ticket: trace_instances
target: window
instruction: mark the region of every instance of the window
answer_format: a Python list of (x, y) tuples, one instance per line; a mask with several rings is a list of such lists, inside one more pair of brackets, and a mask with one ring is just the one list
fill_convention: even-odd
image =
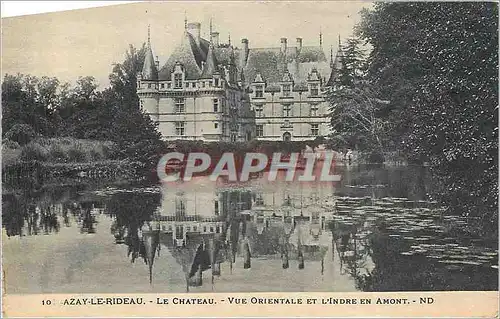
[(194, 88), (196, 87), (196, 83), (194, 81), (192, 84), (191, 82), (192, 88)]
[(148, 87), (149, 89), (153, 86), (152, 85), (151, 83), (148, 83)]
[(182, 75), (181, 73), (178, 73), (174, 74), (174, 88), (182, 88)]
[(163, 83), (161, 83), (161, 88), (164, 89), (165, 88), (165, 84)]
[(203, 80), (202, 85), (202, 87), (205, 88), (205, 82)]
[(262, 85), (259, 85), (255, 86), (255, 97), (260, 98), (264, 97), (263, 96), (263, 87)]
[(214, 123), (214, 128), (217, 129), (218, 127), (218, 123)]
[(214, 86), (217, 87), (219, 86), (219, 79), (215, 78), (217, 79), (214, 79)]
[(178, 113), (185, 113), (185, 102), (184, 98), (176, 98), (174, 99), (175, 107), (175, 112)]
[(219, 112), (219, 101), (216, 97), (214, 100), (213, 98), (213, 106), (214, 112), (217, 112), (215, 113)]
[(263, 135), (263, 125), (261, 124), (257, 125), (256, 126), (256, 136), (259, 137), (263, 137), (264, 133)]
[(185, 122), (175, 122), (175, 125), (176, 135), (182, 136), (185, 135)]
[(255, 107), (255, 112), (257, 117), (263, 117), (263, 107), (262, 105), (258, 105), (256, 106)]
[(264, 204), (264, 202), (262, 194), (258, 194), (256, 195), (255, 204), (257, 206), (263, 206)]
[(319, 88), (318, 84), (311, 84), (310, 87), (311, 95), (314, 96), (318, 96), (319, 94)]
[(311, 105), (310, 108), (310, 116), (317, 116), (318, 106), (316, 105)]
[(317, 136), (319, 135), (319, 131), (318, 124), (311, 124), (311, 135), (313, 136)]
[(291, 85), (289, 84), (284, 84), (282, 87), (282, 92), (283, 96), (287, 97), (290, 96), (291, 96)]
[(216, 215), (219, 215), (219, 203), (220, 202), (216, 201), (214, 203), (214, 210)]
[(287, 127), (291, 127), (290, 121), (288, 120), (284, 120), (284, 125), (282, 126)]
[(226, 123), (224, 122), (222, 123), (222, 127), (221, 131), (222, 135), (225, 135), (226, 133)]
[(283, 106), (283, 116), (287, 117), (291, 116), (291, 106), (290, 104), (286, 104), (284, 105)]

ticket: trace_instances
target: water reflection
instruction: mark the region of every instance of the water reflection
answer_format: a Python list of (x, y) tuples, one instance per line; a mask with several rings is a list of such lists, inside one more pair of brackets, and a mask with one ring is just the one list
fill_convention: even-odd
[[(138, 259), (146, 270), (142, 278), (151, 288), (163, 291), (333, 291), (470, 290), (496, 290), (498, 255), (496, 243), (487, 243), (466, 233), (464, 218), (443, 215), (437, 204), (425, 200), (426, 189), (425, 174), (417, 174), (409, 168), (392, 170), (380, 168), (348, 169), (342, 172), (343, 181), (337, 184), (327, 183), (304, 184), (284, 182), (268, 183), (261, 177), (244, 184), (214, 183), (203, 177), (197, 178), (192, 182), (150, 187), (138, 185), (103, 187), (78, 186), (4, 192), (2, 206), (6, 236), (23, 238), (42, 235), (55, 236), (50, 246), (70, 256), (83, 254), (87, 266), (105, 270), (116, 266), (112, 264), (113, 255), (94, 260), (93, 254), (108, 254), (108, 238), (118, 247), (125, 247), (116, 257), (134, 264)], [(65, 228), (92, 240), (95, 252), (91, 254), (77, 244), (65, 249), (59, 235)], [(114, 287), (107, 282), (114, 274), (108, 272), (107, 278), (97, 272), (95, 292)], [(5, 261), (23, 259), (15, 248), (5, 250)], [(11, 281), (18, 281), (23, 272), (10, 273)], [(26, 264), (25, 272), (38, 272), (25, 261), (19, 265)], [(110, 231), (103, 235), (101, 225)], [(7, 241), (7, 248), (17, 245)], [(122, 280), (116, 278), (115, 287)]]

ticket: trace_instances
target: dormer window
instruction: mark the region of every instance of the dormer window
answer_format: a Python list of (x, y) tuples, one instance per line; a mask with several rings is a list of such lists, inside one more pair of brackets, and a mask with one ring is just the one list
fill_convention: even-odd
[(310, 84), (310, 92), (311, 96), (319, 96), (319, 84)]
[(291, 84), (283, 84), (282, 87), (282, 95), (286, 97), (292, 96), (291, 95)]
[(264, 87), (263, 85), (256, 85), (255, 88), (255, 97), (257, 98), (261, 98), (263, 97)]
[(219, 86), (219, 80), (220, 79), (216, 78), (214, 80), (214, 86), (217, 87)]
[(181, 73), (178, 73), (174, 74), (174, 88), (182, 88), (182, 75)]

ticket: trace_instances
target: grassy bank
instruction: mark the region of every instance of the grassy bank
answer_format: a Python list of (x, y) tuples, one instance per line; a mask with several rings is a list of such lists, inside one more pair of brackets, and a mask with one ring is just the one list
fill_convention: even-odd
[[(111, 159), (116, 149), (115, 145), (109, 141), (86, 140), (65, 137), (63, 138), (38, 138), (23, 146), (18, 148), (17, 152), (18, 156), (15, 160), (20, 161), (38, 161), (52, 163), (81, 163), (99, 161)], [(12, 154), (12, 147), (7, 148)]]
[(142, 164), (132, 160), (116, 159), (117, 149), (113, 143), (106, 141), (87, 140), (66, 138), (37, 138), (23, 146), (5, 139), (2, 144), (2, 161), (3, 183), (14, 185), (30, 182), (61, 181), (69, 179), (108, 179), (121, 178), (132, 179), (143, 174), (144, 168)]

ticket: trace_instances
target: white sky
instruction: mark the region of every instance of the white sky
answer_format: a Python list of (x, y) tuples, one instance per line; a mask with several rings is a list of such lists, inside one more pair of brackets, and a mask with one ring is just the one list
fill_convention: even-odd
[(226, 42), (230, 31), (232, 43), (239, 46), (242, 38), (249, 38), (249, 47), (279, 46), (281, 37), (288, 37), (290, 45), (295, 45), (295, 37), (303, 37), (304, 45), (318, 45), (320, 28), (323, 34), (323, 47), (328, 55), (332, 45), (336, 51), (338, 35), (343, 39), (352, 35), (353, 26), (359, 21), (359, 11), (364, 7), (371, 7), (371, 2), (313, 1), (292, 2), (288, 1), (264, 2), (242, 1), (191, 1), (177, 2), (145, 1), (120, 5), (124, 1), (88, 1), (56, 2), (33, 1), (13, 6), (16, 2), (2, 1), (2, 16), (33, 13), (35, 9), (49, 10), (74, 8), (102, 5), (105, 7), (2, 18), (2, 74), (22, 73), (40, 76), (56, 76), (63, 82), (74, 82), (78, 76), (94, 76), (103, 87), (108, 85), (108, 76), (114, 63), (123, 61), (129, 44), (139, 47), (147, 38), (147, 25), (151, 24), (151, 37), (154, 53), (159, 56), (161, 66), (180, 40), (184, 27), (185, 13), (189, 21), (202, 22), (202, 35), (207, 38), (209, 19), (213, 19), (214, 31), (220, 31), (220, 42)]

